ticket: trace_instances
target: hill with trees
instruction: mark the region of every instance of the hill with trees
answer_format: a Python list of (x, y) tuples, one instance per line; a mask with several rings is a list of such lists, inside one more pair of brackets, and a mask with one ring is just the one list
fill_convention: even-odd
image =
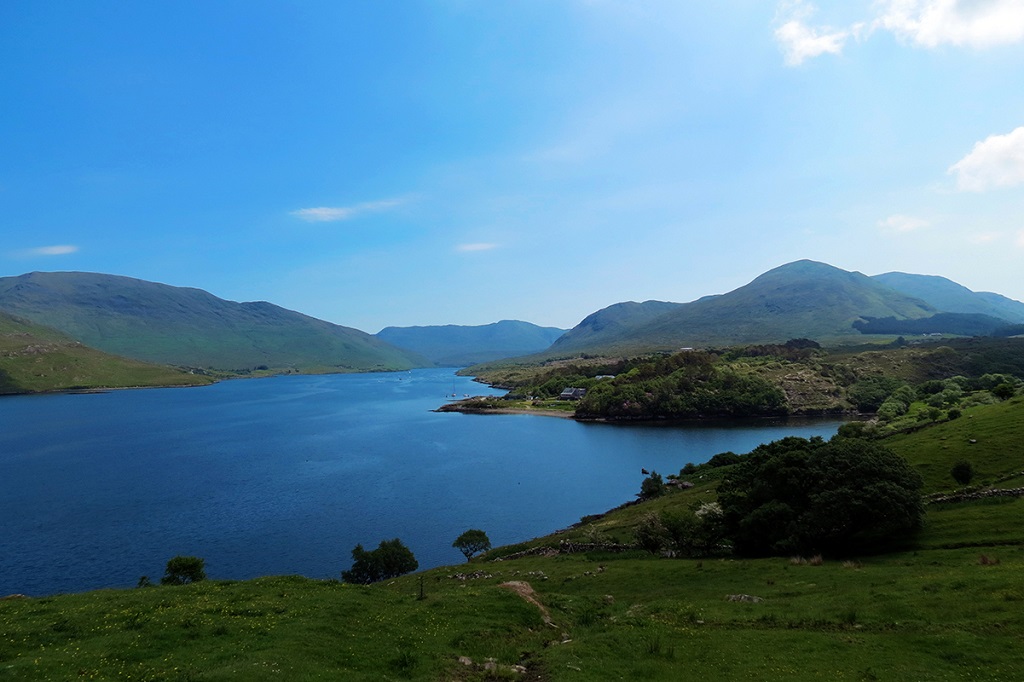
[(113, 354), (153, 363), (231, 371), (261, 369), (293, 369), (301, 371), (355, 371), (400, 370), (431, 364), (423, 358), (357, 330), (333, 324), (264, 302), (238, 303), (224, 300), (198, 289), (177, 287), (114, 275), (72, 272), (36, 272), (14, 277), (0, 278), (0, 310), (53, 328), (89, 346)]

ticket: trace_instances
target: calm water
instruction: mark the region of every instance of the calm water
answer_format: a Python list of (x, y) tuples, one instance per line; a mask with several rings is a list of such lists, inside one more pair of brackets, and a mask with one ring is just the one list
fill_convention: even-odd
[(225, 382), (205, 388), (121, 391), (99, 394), (0, 398), (0, 594), (23, 593), (32, 595), (134, 585), (142, 574), (158, 579), (168, 558), (180, 553), (204, 557), (210, 577), (240, 579), (273, 573), (333, 578), (350, 566), (353, 545), (375, 547), (380, 540), (399, 536), (414, 552), (422, 568), (462, 562), (463, 557), (450, 543), (466, 528), (483, 528), (497, 546), (542, 535), (634, 498), (642, 480), (641, 467), (668, 473), (726, 450), (742, 452), (784, 435), (833, 435), (840, 422), (673, 427), (585, 425), (562, 419), (512, 415), (475, 416), (432, 412), (451, 392), (480, 394), (489, 390), (447, 370), (425, 370), (401, 374), (298, 376)]

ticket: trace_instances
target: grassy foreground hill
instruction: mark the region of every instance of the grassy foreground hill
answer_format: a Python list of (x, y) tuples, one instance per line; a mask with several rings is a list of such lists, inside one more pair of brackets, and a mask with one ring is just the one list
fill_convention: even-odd
[(36, 272), (16, 277), (0, 278), (0, 310), (57, 329), (89, 346), (113, 354), (149, 362), (232, 371), (257, 368), (292, 368), (304, 371), (363, 371), (402, 370), (431, 364), (424, 359), (358, 330), (336, 325), (264, 302), (238, 303), (221, 299), (199, 289), (176, 287), (119, 276), (72, 272)]
[(30, 393), (60, 390), (160, 386), (202, 385), (212, 382), (210, 378), (170, 367), (151, 364), (110, 355), (88, 347), (56, 331), (0, 312), (0, 394)]
[[(612, 552), (650, 515), (712, 499), (723, 468), (702, 466), (690, 477), (695, 486), (587, 519), (571, 529), (512, 547), (499, 548), (467, 564), (430, 570), (366, 587), (294, 577), (273, 577), (241, 582), (213, 580), (186, 586), (103, 591), (38, 599), (10, 598), (0, 601), (0, 679), (243, 680), (296, 679), (311, 680), (673, 680), (693, 678), (783, 680), (1017, 680), (1024, 669), (1024, 532), (1019, 495), (929, 503), (923, 531), (913, 547), (890, 554), (819, 559), (815, 557), (669, 559), (634, 550)], [(943, 493), (957, 485), (942, 473), (953, 459), (967, 457), (977, 466), (977, 491), (1024, 487), (1024, 397), (969, 409), (960, 418), (887, 441), (925, 475), (927, 494)]]

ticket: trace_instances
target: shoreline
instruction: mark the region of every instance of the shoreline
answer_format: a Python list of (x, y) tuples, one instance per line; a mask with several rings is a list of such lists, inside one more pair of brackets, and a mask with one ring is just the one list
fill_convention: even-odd
[(485, 415), (492, 414), (515, 415), (526, 415), (550, 417), (575, 420), (576, 418), (573, 412), (564, 411), (527, 408), (481, 408), (463, 404), (473, 399), (466, 399), (445, 404), (431, 411), (444, 414), (448, 412), (466, 414)]

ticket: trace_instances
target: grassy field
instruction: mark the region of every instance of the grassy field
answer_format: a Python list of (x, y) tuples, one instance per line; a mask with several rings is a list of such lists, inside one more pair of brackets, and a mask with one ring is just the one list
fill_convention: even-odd
[[(929, 505), (923, 532), (912, 547), (885, 555), (817, 559), (813, 557), (666, 559), (639, 552), (554, 553), (561, 541), (628, 541), (633, 526), (650, 511), (712, 498), (719, 473), (711, 471), (692, 488), (618, 510), (558, 534), (498, 550), (464, 565), (436, 569), (367, 587), (295, 577), (273, 577), (241, 582), (208, 581), (181, 587), (158, 587), (0, 601), (0, 679), (251, 680), (639, 680), (717, 679), (786, 680), (1020, 680), (1024, 664), (1024, 501), (1008, 497)], [(956, 458), (969, 457), (979, 472), (976, 486), (1018, 486), (1024, 465), (1024, 398), (970, 409), (961, 419), (891, 440), (891, 445), (924, 473), (928, 494), (955, 488), (947, 469)], [(519, 550), (551, 547), (551, 554), (492, 560)]]

